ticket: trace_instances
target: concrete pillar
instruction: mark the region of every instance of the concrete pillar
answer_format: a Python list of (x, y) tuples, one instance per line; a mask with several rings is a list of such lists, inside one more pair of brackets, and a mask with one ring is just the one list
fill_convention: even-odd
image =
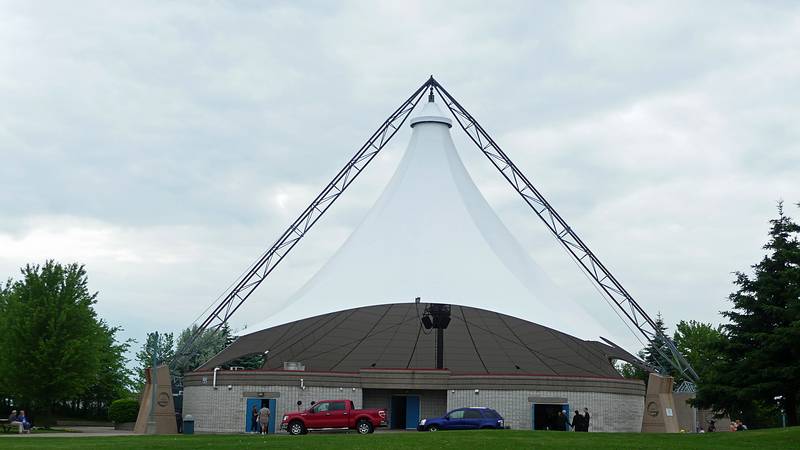
[(146, 369), (146, 382), (141, 401), (137, 420), (134, 428), (134, 432), (140, 434), (150, 433), (155, 434), (177, 434), (177, 428), (169, 368), (165, 364), (157, 367), (155, 371), (156, 379), (156, 388), (154, 416), (155, 429), (148, 429), (148, 424), (150, 417), (153, 396), (152, 369), (150, 368)]
[(645, 401), (645, 406), (642, 429), (643, 432), (658, 432), (677, 433), (679, 430), (678, 418), (673, 393), (673, 378), (650, 373), (649, 376)]

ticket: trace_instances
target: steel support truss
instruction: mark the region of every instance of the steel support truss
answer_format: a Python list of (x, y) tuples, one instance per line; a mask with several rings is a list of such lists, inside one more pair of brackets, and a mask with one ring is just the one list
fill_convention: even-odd
[(315, 198), (311, 203), (277, 240), (249, 269), (221, 299), (213, 306), (213, 310), (200, 324), (194, 334), (183, 347), (176, 352), (176, 361), (191, 354), (196, 340), (205, 332), (215, 332), (221, 328), (255, 290), (299, 242), (384, 147), (399, 130), (424, 93), (427, 83), (421, 86), (386, 119), (367, 141), (345, 165), (332, 180)]
[(432, 79), (428, 81), (438, 93), (461, 127), (480, 150), (542, 221), (545, 225), (600, 289), (603, 294), (614, 303), (645, 338), (667, 359), (679, 373), (693, 381), (697, 380), (697, 374), (676, 347), (670, 338), (662, 333), (653, 320), (551, 205), (520, 170), (477, 121), (450, 93), (436, 81)]
[(670, 338), (662, 333), (652, 319), (534, 186), (470, 113), (440, 84), (432, 76), (398, 107), (348, 162), (345, 166), (280, 237), (251, 267), (216, 305), (213, 310), (199, 326), (196, 333), (178, 353), (177, 357), (190, 353), (193, 343), (199, 335), (208, 330), (218, 330), (264, 280), (302, 238), (398, 131), (427, 89), (437, 92), (463, 130), (544, 223), (551, 232), (599, 288), (603, 295), (615, 305), (636, 328), (679, 373), (689, 380), (697, 382), (697, 374), (676, 347)]

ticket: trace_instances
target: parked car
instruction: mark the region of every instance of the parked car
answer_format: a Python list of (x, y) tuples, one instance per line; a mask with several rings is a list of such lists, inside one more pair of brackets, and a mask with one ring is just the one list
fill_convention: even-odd
[(416, 430), (420, 431), (456, 430), (477, 429), (504, 429), (504, 420), (502, 416), (493, 409), (484, 407), (469, 407), (456, 409), (449, 412), (443, 416), (434, 418), (427, 418), (420, 420)]
[(318, 402), (305, 411), (288, 413), (284, 415), (281, 424), (281, 429), (287, 431), (293, 435), (304, 434), (311, 430), (355, 429), (359, 434), (372, 433), (376, 427), (387, 426), (386, 417), (386, 411), (382, 409), (356, 409), (351, 400), (324, 400)]

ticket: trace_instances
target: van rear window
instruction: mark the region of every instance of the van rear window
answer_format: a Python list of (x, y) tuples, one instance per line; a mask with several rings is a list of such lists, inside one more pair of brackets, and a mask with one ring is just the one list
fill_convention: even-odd
[(500, 416), (495, 410), (491, 409), (487, 409), (483, 410), (483, 415), (488, 418), (500, 418)]

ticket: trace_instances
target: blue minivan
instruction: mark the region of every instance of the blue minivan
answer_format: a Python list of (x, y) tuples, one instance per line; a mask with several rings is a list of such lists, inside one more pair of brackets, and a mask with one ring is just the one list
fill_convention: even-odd
[(417, 427), (417, 431), (428, 431), (433, 432), (441, 430), (493, 429), (504, 429), (504, 420), (502, 416), (493, 409), (482, 407), (458, 408), (449, 412), (442, 417), (421, 419)]

